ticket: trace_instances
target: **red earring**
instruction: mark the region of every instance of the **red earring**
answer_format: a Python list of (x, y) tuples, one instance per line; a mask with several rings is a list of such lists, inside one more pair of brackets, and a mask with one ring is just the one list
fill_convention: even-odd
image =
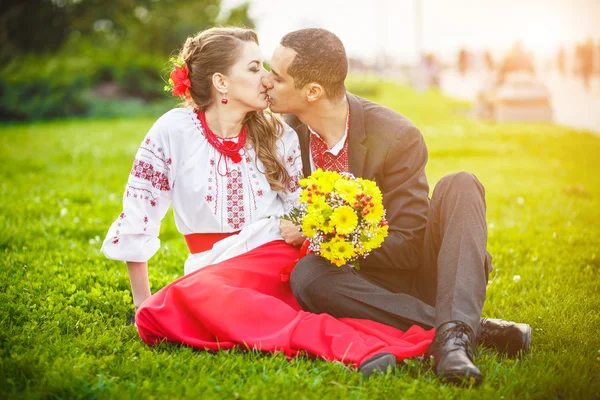
[(225, 105), (229, 102), (228, 101), (226, 97), (226, 94), (223, 94), (223, 99), (222, 97), (221, 103)]

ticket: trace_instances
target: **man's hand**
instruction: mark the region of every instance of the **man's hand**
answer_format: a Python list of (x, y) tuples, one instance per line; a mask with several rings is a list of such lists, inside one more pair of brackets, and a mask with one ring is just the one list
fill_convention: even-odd
[(300, 231), (298, 226), (288, 220), (282, 219), (280, 221), (279, 227), (281, 234), (285, 241), (287, 243), (294, 246), (301, 246), (305, 239), (305, 238)]

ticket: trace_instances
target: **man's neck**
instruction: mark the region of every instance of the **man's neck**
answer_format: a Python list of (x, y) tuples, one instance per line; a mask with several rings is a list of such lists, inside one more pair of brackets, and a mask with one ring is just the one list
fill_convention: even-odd
[(209, 107), (206, 111), (206, 121), (211, 131), (216, 135), (222, 138), (229, 138), (238, 136), (243, 126), (243, 123), (246, 113), (240, 109), (238, 113), (236, 109), (225, 109), (226, 106), (222, 106), (219, 104)]
[(316, 105), (304, 114), (297, 116), (301, 121), (307, 125), (320, 136), (330, 149), (342, 139), (346, 132), (346, 125), (348, 114), (348, 103), (345, 96), (343, 100), (334, 103), (326, 100), (321, 103)]

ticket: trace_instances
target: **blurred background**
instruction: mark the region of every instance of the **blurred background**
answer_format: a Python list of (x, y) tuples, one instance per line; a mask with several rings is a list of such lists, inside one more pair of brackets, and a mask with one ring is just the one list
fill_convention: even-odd
[(2, 0), (0, 20), (0, 120), (28, 120), (70, 117), (107, 117), (141, 115), (159, 115), (174, 104), (175, 100), (163, 91), (168, 59), (189, 35), (215, 24), (243, 25), (257, 29), (266, 61), (283, 35), (292, 30), (309, 27), (322, 27), (335, 32), (344, 42), (350, 58), (351, 73), (358, 79), (384, 78), (411, 85), (419, 91), (438, 90), (451, 96), (473, 101), (472, 115), (482, 118), (503, 121), (549, 121), (600, 133), (600, 0), (372, 0), (368, 2), (353, 0), (253, 1), (221, 0)]

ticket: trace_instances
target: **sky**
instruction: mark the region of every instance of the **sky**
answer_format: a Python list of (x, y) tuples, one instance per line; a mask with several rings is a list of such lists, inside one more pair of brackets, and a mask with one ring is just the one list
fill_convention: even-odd
[[(600, 43), (600, 0), (294, 0), (250, 0), (250, 15), (255, 21), (264, 56), (268, 59), (284, 34), (293, 30), (310, 27), (318, 27), (330, 30), (338, 35), (344, 43), (349, 55), (367, 60), (375, 60), (383, 54), (398, 62), (413, 62), (417, 60), (419, 47), (426, 52), (433, 52), (442, 59), (454, 58), (457, 51), (463, 46), (471, 50), (489, 50), (496, 54), (505, 53), (517, 39), (540, 56), (552, 56), (560, 45), (572, 46), (590, 36), (596, 44)], [(244, 0), (223, 0), (224, 9), (236, 5)]]

